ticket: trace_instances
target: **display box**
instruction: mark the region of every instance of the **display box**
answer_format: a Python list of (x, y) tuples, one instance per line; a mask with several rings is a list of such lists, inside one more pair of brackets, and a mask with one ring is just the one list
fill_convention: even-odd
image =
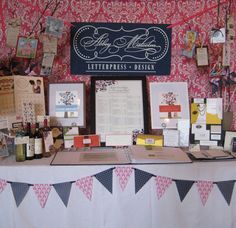
[[(8, 76), (0, 77), (0, 116), (5, 116), (14, 115), (22, 117), (24, 120), (24, 115), (27, 114), (26, 119), (29, 119), (29, 114), (31, 113), (36, 116), (39, 115), (45, 115), (45, 103), (43, 77), (27, 76), (22, 76), (16, 75), (18, 76)], [(27, 112), (23, 107), (25, 106), (22, 104), (32, 104), (34, 108), (33, 112)], [(34, 119), (36, 118), (31, 118)]]

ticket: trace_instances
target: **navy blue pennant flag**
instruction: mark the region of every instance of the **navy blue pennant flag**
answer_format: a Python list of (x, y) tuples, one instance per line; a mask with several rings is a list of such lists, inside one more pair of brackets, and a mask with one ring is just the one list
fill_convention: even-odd
[(29, 184), (25, 183), (13, 182), (9, 183), (11, 184), (12, 191), (14, 196), (17, 207), (20, 205), (29, 189)]
[(179, 195), (181, 202), (182, 202), (189, 191), (194, 183), (194, 181), (186, 180), (175, 180), (175, 181)]
[(136, 193), (148, 182), (150, 178), (154, 176), (153, 174), (137, 169), (135, 169), (135, 193)]
[(230, 205), (232, 194), (234, 186), (234, 182), (235, 184), (234, 180), (229, 180), (231, 181), (224, 181), (218, 182), (216, 183), (220, 191), (228, 204), (229, 205)]
[(111, 193), (112, 193), (112, 189), (113, 175), (113, 168), (106, 170), (95, 175), (94, 175), (99, 182)]
[(65, 182), (63, 183), (53, 184), (54, 189), (55, 189), (65, 206), (67, 207), (68, 203), (71, 190), (72, 182)]

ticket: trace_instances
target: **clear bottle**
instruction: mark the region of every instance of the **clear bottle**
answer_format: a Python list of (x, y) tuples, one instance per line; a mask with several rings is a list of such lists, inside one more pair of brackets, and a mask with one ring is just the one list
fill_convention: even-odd
[(29, 143), (27, 144), (26, 155), (26, 160), (30, 160), (34, 159), (35, 147), (35, 139), (33, 133), (32, 135), (31, 127), (31, 123), (27, 123), (26, 136), (29, 136)]
[(16, 162), (20, 162), (25, 161), (26, 157), (26, 152), (27, 144), (23, 143), (23, 138), (25, 135), (25, 131), (24, 133), (23, 129), (19, 129), (16, 133), (15, 142), (15, 148), (16, 158)]
[(39, 123), (36, 123), (35, 133), (34, 134), (35, 150), (34, 158), (37, 159), (39, 159), (43, 157), (43, 140), (41, 132), (40, 134)]

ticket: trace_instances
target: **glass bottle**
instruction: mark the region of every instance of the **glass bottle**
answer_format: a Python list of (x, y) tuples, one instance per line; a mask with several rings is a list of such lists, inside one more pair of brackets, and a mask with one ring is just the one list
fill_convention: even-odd
[(43, 157), (49, 157), (51, 156), (50, 145), (50, 136), (52, 136), (51, 134), (51, 130), (49, 126), (48, 125), (48, 121), (46, 117), (44, 120), (44, 125), (42, 129), (43, 137), (44, 144)]
[(39, 123), (36, 123), (35, 133), (34, 134), (35, 150), (34, 158), (37, 159), (39, 159), (43, 157), (43, 140), (42, 135), (39, 128)]
[(25, 161), (26, 157), (26, 152), (27, 144), (25, 143), (23, 143), (23, 138), (25, 135), (25, 131), (24, 133), (23, 129), (19, 129), (16, 133), (15, 142), (15, 148), (16, 158), (16, 162), (20, 162)]
[(32, 135), (31, 127), (31, 123), (27, 123), (26, 136), (29, 136), (29, 143), (27, 144), (26, 155), (26, 160), (30, 160), (34, 159), (35, 147), (35, 141), (33, 133)]

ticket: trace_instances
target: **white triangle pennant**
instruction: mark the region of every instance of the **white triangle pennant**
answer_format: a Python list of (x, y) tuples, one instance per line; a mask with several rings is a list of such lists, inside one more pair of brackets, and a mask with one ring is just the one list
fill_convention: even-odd
[(206, 201), (207, 201), (210, 194), (213, 188), (213, 182), (211, 181), (197, 181), (196, 186), (197, 184), (197, 188), (200, 196), (201, 201), (203, 205), (204, 207), (206, 203)]
[(158, 175), (155, 179), (156, 185), (157, 194), (158, 200), (163, 196), (165, 192), (169, 187), (172, 183), (172, 179), (167, 177), (159, 176)]
[(48, 197), (52, 187), (50, 184), (34, 184), (33, 187), (33, 189), (37, 197), (42, 208), (44, 208), (46, 204)]
[(85, 177), (77, 180), (76, 182), (76, 186), (79, 187), (80, 190), (84, 193), (87, 198), (91, 201), (92, 197), (93, 180), (93, 177), (89, 176), (87, 177)]
[(116, 167), (114, 171), (115, 171), (116, 174), (119, 179), (119, 183), (122, 190), (123, 192), (127, 184), (132, 173), (133, 169), (132, 167)]

